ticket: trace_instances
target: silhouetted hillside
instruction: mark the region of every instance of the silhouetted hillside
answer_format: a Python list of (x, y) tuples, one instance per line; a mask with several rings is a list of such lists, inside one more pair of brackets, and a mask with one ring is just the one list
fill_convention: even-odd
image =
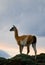
[(32, 56), (24, 54), (19, 54), (14, 57), (10, 58), (11, 59), (0, 58), (0, 65), (45, 65), (45, 54), (41, 53), (43, 54), (37, 55), (37, 57), (36, 61), (34, 56)]

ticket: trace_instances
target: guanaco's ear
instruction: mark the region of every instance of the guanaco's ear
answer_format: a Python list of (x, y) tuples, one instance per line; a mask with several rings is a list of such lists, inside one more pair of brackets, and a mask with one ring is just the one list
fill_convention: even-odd
[(15, 28), (16, 28), (14, 24), (13, 26)]

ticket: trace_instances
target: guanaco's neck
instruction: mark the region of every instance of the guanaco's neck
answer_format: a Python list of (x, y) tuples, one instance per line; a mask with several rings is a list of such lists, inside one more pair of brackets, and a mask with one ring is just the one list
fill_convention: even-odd
[(18, 36), (18, 31), (19, 30), (15, 29), (14, 33), (16, 40)]

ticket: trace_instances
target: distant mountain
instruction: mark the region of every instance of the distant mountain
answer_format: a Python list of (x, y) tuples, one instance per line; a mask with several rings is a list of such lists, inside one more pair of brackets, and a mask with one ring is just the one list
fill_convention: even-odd
[(7, 58), (11, 57), (10, 56), (9, 54), (2, 50), (0, 50), (0, 57)]

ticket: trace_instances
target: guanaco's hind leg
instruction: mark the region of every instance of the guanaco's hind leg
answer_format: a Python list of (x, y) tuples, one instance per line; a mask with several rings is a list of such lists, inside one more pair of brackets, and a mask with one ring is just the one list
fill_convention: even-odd
[(35, 60), (36, 58), (37, 52), (36, 47), (36, 43), (33, 43), (32, 46), (34, 50), (35, 54)]

